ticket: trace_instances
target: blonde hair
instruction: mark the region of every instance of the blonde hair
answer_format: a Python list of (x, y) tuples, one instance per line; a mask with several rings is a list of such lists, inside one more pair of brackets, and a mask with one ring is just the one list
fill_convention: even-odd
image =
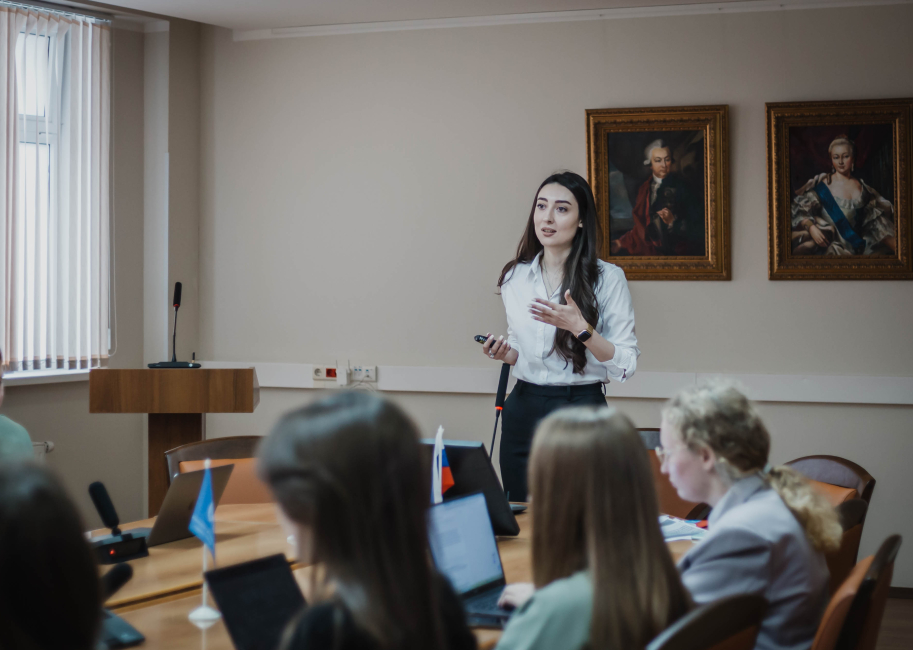
[(835, 146), (845, 145), (849, 147), (853, 156), (855, 157), (855, 145), (853, 141), (848, 138), (848, 136), (841, 134), (836, 137), (829, 145), (828, 150), (828, 154), (832, 156), (832, 151)]
[(529, 484), (534, 500), (532, 542), (533, 578), (538, 588), (583, 569), (589, 569), (593, 586), (593, 606), (589, 647), (604, 650), (638, 650), (688, 610), (691, 604), (662, 536), (658, 522), (658, 506), (649, 459), (644, 444), (628, 418), (613, 409), (582, 407), (562, 409), (548, 416), (538, 428), (533, 441), (529, 469)]
[(687, 447), (695, 452), (703, 445), (715, 452), (717, 473), (730, 483), (758, 471), (777, 493), (802, 526), (812, 546), (819, 552), (829, 552), (839, 548), (842, 530), (835, 510), (826, 499), (815, 491), (801, 474), (786, 466), (769, 467), (770, 436), (753, 405), (731, 382), (720, 380), (709, 380), (681, 391), (662, 408), (662, 418), (678, 431)]

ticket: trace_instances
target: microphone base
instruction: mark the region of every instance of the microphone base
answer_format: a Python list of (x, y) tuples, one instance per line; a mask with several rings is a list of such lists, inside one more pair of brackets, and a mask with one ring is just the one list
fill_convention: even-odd
[(170, 361), (147, 364), (149, 368), (164, 369), (178, 369), (201, 368), (201, 364), (191, 362), (175, 361), (177, 362)]
[(101, 564), (113, 564), (148, 556), (147, 542), (146, 538), (148, 532), (137, 534), (130, 530), (120, 535), (107, 536), (90, 540), (90, 544), (94, 551), (97, 561)]

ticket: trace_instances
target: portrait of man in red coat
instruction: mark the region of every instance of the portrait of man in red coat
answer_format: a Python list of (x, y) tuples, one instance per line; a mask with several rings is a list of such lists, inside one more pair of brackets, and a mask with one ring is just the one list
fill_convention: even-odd
[(616, 237), (610, 232), (611, 255), (623, 256), (689, 256), (705, 254), (703, 212), (702, 201), (694, 196), (685, 177), (676, 170), (676, 161), (672, 146), (665, 139), (656, 139), (649, 142), (643, 151), (643, 166), (649, 170), (649, 176), (636, 187), (635, 201), (631, 210), (630, 229)]

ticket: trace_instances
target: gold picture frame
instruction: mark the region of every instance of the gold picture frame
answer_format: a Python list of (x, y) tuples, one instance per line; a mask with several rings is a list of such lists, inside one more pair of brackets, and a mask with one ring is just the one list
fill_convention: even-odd
[(622, 268), (628, 280), (731, 280), (730, 241), (729, 154), (728, 105), (616, 109), (590, 109), (586, 111), (587, 133), (587, 169), (604, 235), (601, 258)]
[(768, 272), (770, 280), (864, 280), (913, 279), (913, 256), (911, 252), (911, 126), (913, 122), (913, 99), (893, 99), (775, 103), (766, 103), (768, 194)]

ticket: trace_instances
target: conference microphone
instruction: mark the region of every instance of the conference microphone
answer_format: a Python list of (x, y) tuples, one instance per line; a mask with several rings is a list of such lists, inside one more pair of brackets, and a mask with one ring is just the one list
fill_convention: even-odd
[(102, 576), (101, 581), (102, 601), (106, 601), (124, 586), (133, 577), (133, 568), (127, 563), (118, 563), (110, 570)]
[(173, 336), (173, 345), (172, 358), (170, 361), (147, 364), (149, 368), (179, 368), (183, 369), (192, 368), (201, 368), (200, 363), (178, 361), (176, 357), (176, 328), (178, 311), (181, 305), (182, 293), (182, 282), (176, 282), (174, 289), (173, 307), (174, 311)]
[[(109, 610), (102, 608), (102, 628), (99, 635), (97, 650), (116, 650), (141, 644), (146, 639), (143, 635), (123, 619)], [(133, 577), (133, 568), (125, 562), (117, 564), (101, 578), (102, 603), (107, 601)]]
[(95, 507), (102, 520), (103, 524), (110, 529), (112, 535), (120, 535), (119, 523), (119, 519), (113, 504), (107, 491), (103, 483), (96, 481), (89, 485), (89, 493)]
[(491, 445), (489, 451), (489, 460), (492, 456), (497, 434), (499, 417), (503, 409), (510, 372), (511, 366), (507, 363), (503, 363), (501, 369), (495, 404), (496, 412), (496, 416)]
[(122, 532), (119, 527), (119, 518), (104, 484), (100, 482), (94, 482), (89, 487), (89, 494), (104, 525), (111, 530), (111, 535), (90, 539), (90, 544), (95, 552), (97, 561), (102, 564), (110, 564), (136, 558), (148, 556), (148, 551), (146, 541), (147, 529), (135, 532)]

